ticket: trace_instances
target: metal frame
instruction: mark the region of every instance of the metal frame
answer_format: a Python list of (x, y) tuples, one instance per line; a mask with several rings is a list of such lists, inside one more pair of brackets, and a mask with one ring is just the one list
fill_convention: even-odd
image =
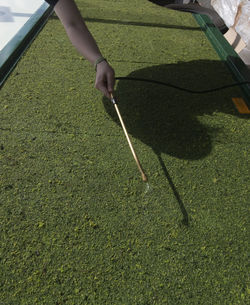
[(29, 19), (24, 25), (0, 52), (0, 89), (14, 68), (25, 51), (30, 45), (46, 23), (49, 17), (53, 13), (53, 8), (46, 3), (43, 3), (40, 7)]
[[(250, 81), (250, 71), (245, 64), (234, 50), (233, 48), (224, 37), (220, 31), (215, 26), (212, 22), (208, 16), (204, 15), (197, 14), (193, 14), (193, 15), (197, 22), (205, 33), (208, 39), (221, 59), (225, 62), (230, 71), (237, 82), (243, 82)], [(249, 107), (250, 105), (250, 84), (243, 85), (239, 85)]]

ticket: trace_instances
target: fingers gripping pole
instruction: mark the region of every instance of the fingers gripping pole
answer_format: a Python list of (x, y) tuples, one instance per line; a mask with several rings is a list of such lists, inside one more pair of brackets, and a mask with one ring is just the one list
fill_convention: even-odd
[(121, 124), (127, 140), (131, 151), (134, 158), (136, 162), (138, 168), (141, 174), (142, 178), (143, 181), (146, 182), (148, 181), (147, 177), (143, 170), (139, 160), (135, 152), (129, 137), (124, 123), (120, 113), (119, 109), (115, 100), (112, 94), (111, 95), (111, 100), (114, 105), (115, 108)]

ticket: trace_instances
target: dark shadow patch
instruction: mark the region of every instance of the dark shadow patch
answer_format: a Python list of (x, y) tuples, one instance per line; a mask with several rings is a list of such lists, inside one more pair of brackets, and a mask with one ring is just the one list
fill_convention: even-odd
[[(181, 159), (194, 160), (203, 158), (210, 153), (212, 148), (211, 139), (211, 135), (214, 135), (219, 131), (213, 128), (205, 126), (198, 120), (198, 116), (211, 115), (215, 112), (222, 112), (237, 115), (231, 100), (232, 96), (239, 96), (239, 90), (235, 87), (212, 93), (204, 94), (191, 94), (163, 86), (148, 83), (127, 81), (118, 81), (116, 93), (120, 101), (118, 101), (120, 111), (126, 125), (128, 132), (149, 146), (155, 151), (168, 154)], [(202, 61), (182, 62), (175, 64), (153, 66), (135, 71), (128, 75), (130, 77), (145, 78), (167, 82), (179, 86), (195, 90), (202, 90), (222, 86), (233, 82), (223, 62), (217, 61), (200, 60)], [(103, 101), (105, 109), (115, 122), (120, 125), (118, 117), (112, 104), (105, 97)]]
[[(189, 218), (184, 204), (162, 158), (162, 154), (167, 154), (180, 159), (193, 160), (201, 159), (207, 156), (212, 150), (212, 138), (216, 138), (216, 134), (222, 131), (216, 128), (202, 124), (198, 117), (206, 115), (212, 115), (216, 112), (220, 112), (242, 117), (237, 113), (231, 100), (233, 96), (240, 96), (239, 89), (236, 87), (229, 88), (211, 93), (201, 94), (192, 94), (172, 88), (155, 84), (135, 81), (137, 82), (122, 80), (117, 83), (116, 94), (120, 111), (129, 134), (151, 147), (157, 156), (162, 169), (177, 201), (183, 216), (182, 222), (185, 226), (189, 226)], [(200, 91), (224, 86), (232, 83), (232, 79), (223, 62), (219, 61), (200, 60), (189, 62), (180, 62), (176, 64), (160, 65), (149, 67), (133, 72), (126, 77), (142, 78), (160, 81), (192, 90)], [(103, 103), (106, 111), (113, 120), (120, 126), (120, 123), (113, 105), (108, 99), (103, 98)]]

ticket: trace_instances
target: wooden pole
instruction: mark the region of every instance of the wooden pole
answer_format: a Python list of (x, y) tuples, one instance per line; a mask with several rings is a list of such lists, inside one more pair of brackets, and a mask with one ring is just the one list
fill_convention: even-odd
[(112, 94), (111, 95), (111, 100), (114, 105), (115, 108), (121, 124), (125, 135), (129, 145), (130, 149), (135, 160), (138, 168), (141, 174), (142, 178), (143, 181), (146, 182), (148, 181), (147, 177), (143, 170), (139, 160), (135, 152), (131, 142), (127, 131), (121, 115), (119, 109), (115, 100)]

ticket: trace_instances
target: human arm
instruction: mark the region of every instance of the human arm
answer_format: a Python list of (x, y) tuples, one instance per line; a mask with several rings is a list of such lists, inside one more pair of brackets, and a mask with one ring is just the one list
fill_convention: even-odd
[[(56, 14), (59, 18), (63, 25), (70, 40), (79, 52), (82, 55), (93, 65), (95, 64), (96, 60), (102, 56), (102, 55), (92, 35), (88, 29), (76, 5), (74, 0), (59, 0), (54, 8)], [(110, 92), (113, 92), (115, 80), (114, 75), (114, 71), (107, 61), (101, 61), (97, 66), (96, 79), (95, 83), (95, 87), (99, 90), (106, 96), (110, 99)]]

